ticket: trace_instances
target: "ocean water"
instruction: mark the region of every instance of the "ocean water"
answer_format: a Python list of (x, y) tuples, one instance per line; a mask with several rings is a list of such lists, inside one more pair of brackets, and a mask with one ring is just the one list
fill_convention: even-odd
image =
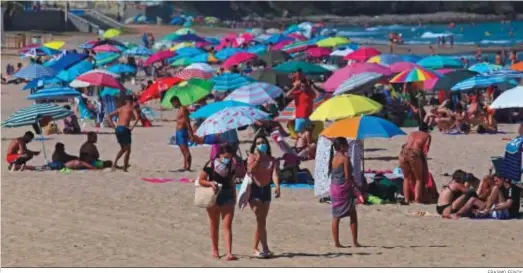
[(491, 22), (471, 24), (457, 24), (452, 28), (448, 24), (426, 25), (395, 25), (368, 27), (338, 26), (337, 28), (339, 35), (346, 36), (357, 42), (367, 42), (389, 44), (388, 33), (392, 32), (396, 32), (401, 34), (406, 44), (420, 45), (425, 44), (436, 44), (438, 37), (445, 36), (454, 36), (454, 44), (459, 45), (481, 45), (482, 47), (499, 46), (507, 47), (513, 45), (523, 43), (523, 21), (513, 21), (509, 23)]

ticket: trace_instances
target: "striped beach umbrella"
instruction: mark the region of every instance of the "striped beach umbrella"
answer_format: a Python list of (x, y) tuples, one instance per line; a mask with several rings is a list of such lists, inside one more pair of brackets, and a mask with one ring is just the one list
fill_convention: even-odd
[(473, 89), (476, 88), (485, 88), (494, 85), (502, 84), (509, 81), (509, 78), (508, 78), (504, 76), (492, 76), (478, 75), (460, 82), (454, 85), (451, 89), (451, 91), (455, 92)]
[(493, 71), (502, 69), (502, 66), (497, 65), (485, 62), (481, 62), (483, 63), (478, 63), (468, 68), (468, 70), (479, 73), (486, 74), (484, 73), (489, 73)]
[(241, 106), (248, 107), (255, 107), (251, 105), (246, 103), (234, 101), (218, 101), (220, 102), (216, 102), (209, 104), (208, 104), (200, 108), (191, 114), (190, 117), (192, 119), (205, 119), (222, 110), (228, 108)]
[(215, 83), (213, 90), (218, 91), (222, 91), (222, 92), (236, 89), (243, 86), (248, 84), (254, 81), (254, 79), (235, 73), (225, 73), (223, 74), (212, 78), (211, 81)]
[(35, 93), (28, 96), (27, 99), (32, 100), (44, 100), (65, 99), (74, 97), (81, 96), (81, 93), (76, 90), (72, 88), (66, 87), (56, 87), (54, 88), (49, 88), (40, 90)]
[(383, 76), (382, 74), (371, 72), (367, 72), (358, 74), (352, 76), (341, 84), (334, 92), (333, 94), (334, 96), (338, 95), (355, 90), (355, 89), (370, 83), (375, 82), (382, 78)]
[(53, 104), (35, 104), (19, 110), (14, 113), (6, 120), (2, 123), (2, 127), (18, 127), (31, 125), (35, 123), (38, 118), (46, 117), (50, 117), (54, 120), (58, 120), (67, 117), (70, 113), (70, 111), (61, 106)]
[(117, 60), (121, 57), (121, 54), (114, 52), (99, 52), (101, 53), (97, 53), (94, 58), (96, 62), (96, 66), (102, 66), (109, 63), (113, 62)]
[[(283, 111), (280, 112), (279, 116), (274, 119), (277, 121), (288, 121), (293, 120), (295, 119), (295, 115), (296, 105), (294, 100), (293, 100), (285, 107)], [(326, 93), (321, 93), (317, 96), (316, 96), (313, 102), (313, 109), (315, 109), (320, 106), (323, 102), (327, 101), (331, 96), (330, 94)]]
[(240, 127), (247, 126), (252, 124), (259, 120), (264, 120), (269, 118), (269, 114), (255, 108), (247, 106), (240, 106), (236, 107), (232, 107), (224, 109), (214, 114), (205, 120), (198, 128), (196, 135), (202, 137), (208, 135), (222, 133), (239, 128)]
[(187, 68), (175, 74), (174, 77), (180, 78), (186, 80), (188, 80), (194, 78), (205, 79), (209, 79), (213, 76), (212, 73), (206, 72), (202, 70), (196, 69), (189, 69)]
[(288, 53), (294, 53), (302, 51), (304, 51), (310, 48), (316, 47), (318, 46), (313, 43), (312, 43), (309, 41), (301, 41), (303, 42), (298, 42), (290, 44), (287, 45), (282, 48), (282, 51), (284, 51)]
[(396, 83), (417, 82), (422, 82), (426, 80), (437, 79), (441, 75), (439, 75), (435, 72), (430, 71), (422, 68), (421, 67), (417, 67), (400, 73), (390, 80), (390, 83)]
[(495, 70), (485, 74), (483, 75), (488, 76), (503, 76), (512, 79), (522, 79), (523, 77), (523, 72), (511, 70), (512, 69), (498, 69), (500, 70)]
[(28, 66), (23, 68), (18, 72), (14, 74), (14, 77), (18, 78), (27, 79), (35, 79), (47, 76), (54, 76), (55, 74), (55, 70), (49, 67), (44, 66), (39, 64), (32, 64)]
[(247, 103), (253, 105), (259, 105), (263, 104), (267, 102), (274, 102), (274, 98), (275, 98), (283, 94), (283, 90), (277, 86), (271, 84), (258, 82), (245, 85), (235, 90), (223, 100), (228, 102), (229, 100), (242, 102)]

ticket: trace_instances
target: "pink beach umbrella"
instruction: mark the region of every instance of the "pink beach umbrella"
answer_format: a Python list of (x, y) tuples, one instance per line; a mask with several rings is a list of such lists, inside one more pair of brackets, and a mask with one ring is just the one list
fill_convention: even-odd
[(114, 46), (109, 44), (102, 44), (104, 45), (97, 46), (92, 49), (96, 52), (120, 52), (120, 50)]
[(222, 66), (225, 68), (230, 68), (241, 63), (246, 62), (253, 59), (257, 58), (257, 55), (252, 53), (244, 52), (238, 52), (230, 57), (224, 62)]
[(387, 67), (378, 64), (372, 63), (354, 63), (336, 71), (332, 75), (323, 85), (324, 89), (328, 91), (333, 92), (346, 80), (352, 76), (358, 74), (366, 72), (372, 72), (384, 75), (385, 76), (389, 76), (392, 74), (391, 70)]
[(414, 63), (410, 62), (396, 62), (398, 63), (391, 64), (389, 67), (389, 68), (394, 74), (403, 72), (403, 71), (412, 69), (413, 68), (420, 67)]
[(106, 73), (98, 72), (90, 72), (92, 73), (87, 72), (77, 77), (75, 80), (88, 83), (91, 85), (96, 86), (100, 86), (114, 88), (126, 91), (125, 90), (125, 89), (119, 81), (114, 77)]
[[(424, 90), (432, 90), (434, 86), (436, 83), (440, 78), (437, 78), (433, 79), (427, 80), (423, 82), (424, 88)], [(451, 69), (445, 68), (447, 69), (443, 68), (445, 69), (439, 69), (435, 71), (443, 75), (453, 71), (455, 71), (455, 69)]]
[(310, 57), (319, 58), (329, 56), (331, 52), (331, 50), (327, 48), (323, 48), (318, 47), (314, 48), (310, 48), (305, 51), (305, 53), (309, 55)]
[(294, 41), (290, 40), (286, 40), (282, 41), (276, 44), (272, 47), (272, 50), (281, 50), (287, 45), (294, 43)]
[(41, 46), (41, 44), (30, 44), (28, 45), (27, 45), (20, 49), (19, 52), (21, 54), (27, 53), (30, 50), (34, 48), (37, 48)]
[(288, 35), (289, 37), (294, 38), (294, 39), (299, 41), (303, 41), (307, 40), (307, 36), (306, 38), (304, 35), (297, 33), (292, 33)]
[(202, 70), (198, 69), (185, 69), (175, 74), (174, 77), (176, 77), (187, 81), (193, 78), (205, 79), (209, 79), (213, 77), (213, 74), (209, 72), (206, 72)]
[(147, 66), (151, 65), (156, 62), (162, 61), (162, 60), (170, 58), (175, 56), (175, 53), (169, 50), (163, 50), (165, 51), (160, 51), (152, 55), (145, 61), (144, 65)]
[(358, 49), (351, 53), (350, 53), (344, 57), (344, 60), (353, 60), (361, 62), (367, 61), (370, 58), (381, 54), (381, 51), (377, 50), (377, 49), (365, 47), (362, 47)]

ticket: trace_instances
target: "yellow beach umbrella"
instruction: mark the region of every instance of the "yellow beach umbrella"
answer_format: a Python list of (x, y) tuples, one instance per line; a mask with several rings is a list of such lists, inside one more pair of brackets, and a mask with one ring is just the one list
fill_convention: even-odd
[(111, 38), (119, 36), (121, 34), (121, 30), (113, 28), (106, 30), (103, 35), (103, 38)]
[(47, 43), (46, 43), (42, 46), (46, 46), (45, 47), (57, 50), (61, 49), (65, 44), (65, 41), (52, 41)]
[(316, 43), (319, 47), (331, 47), (331, 48), (340, 46), (345, 45), (350, 43), (350, 40), (344, 37), (338, 37), (340, 36), (336, 37), (332, 37), (321, 40)]
[(175, 45), (170, 48), (171, 51), (175, 51), (182, 48), (187, 47), (195, 47), (194, 43), (192, 42), (182, 42), (180, 43), (179, 43)]
[(365, 114), (373, 114), (379, 112), (383, 106), (379, 103), (366, 97), (352, 94), (345, 94), (343, 95), (335, 96), (321, 104), (310, 116), (310, 120), (315, 121), (333, 121), (350, 117), (353, 117)]

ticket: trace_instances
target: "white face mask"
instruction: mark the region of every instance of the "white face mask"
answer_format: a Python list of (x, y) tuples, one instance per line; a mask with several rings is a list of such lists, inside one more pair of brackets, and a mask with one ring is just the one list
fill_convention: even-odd
[(218, 158), (214, 160), (214, 171), (219, 175), (223, 177), (226, 177), (229, 173), (229, 164), (224, 163), (220, 158)]

